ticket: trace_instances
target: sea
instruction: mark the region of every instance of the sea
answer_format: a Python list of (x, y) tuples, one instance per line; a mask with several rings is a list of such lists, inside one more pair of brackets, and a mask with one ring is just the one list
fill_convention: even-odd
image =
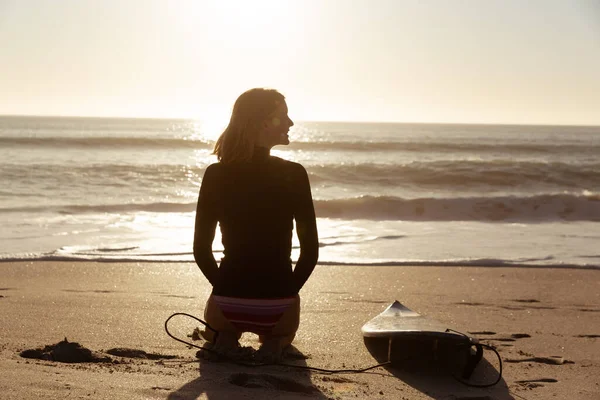
[[(600, 269), (600, 127), (318, 122), (297, 122), (290, 132), (290, 146), (276, 146), (270, 154), (302, 164), (308, 171), (318, 221), (321, 264), (557, 267)], [(211, 150), (220, 132), (216, 124), (193, 120), (84, 118), (0, 116), (0, 262), (12, 261), (193, 262), (192, 246), (197, 195), (206, 166), (217, 161)], [(217, 260), (223, 255), (219, 231), (212, 246)], [(298, 259), (299, 244), (294, 238), (292, 260)]]

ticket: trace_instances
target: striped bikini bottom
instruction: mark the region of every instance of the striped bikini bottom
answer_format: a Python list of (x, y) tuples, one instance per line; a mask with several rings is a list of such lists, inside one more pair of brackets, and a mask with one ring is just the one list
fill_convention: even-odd
[(225, 318), (240, 332), (252, 332), (261, 335), (269, 335), (288, 307), (297, 301), (297, 296), (268, 299), (255, 299), (231, 297), (212, 295), (212, 298), (221, 310)]

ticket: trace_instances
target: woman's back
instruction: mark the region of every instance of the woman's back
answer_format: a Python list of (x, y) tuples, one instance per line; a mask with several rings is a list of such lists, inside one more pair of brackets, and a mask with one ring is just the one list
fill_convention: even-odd
[(292, 276), (291, 257), (293, 222), (295, 216), (315, 218), (306, 173), (302, 165), (270, 156), (268, 149), (257, 148), (251, 162), (226, 164), (218, 163), (211, 165), (206, 172), (199, 200), (204, 206), (205, 212), (209, 212), (219, 221), (224, 249), (224, 257), (221, 263), (218, 283), (214, 289), (214, 294), (260, 297), (289, 296), (297, 293)]

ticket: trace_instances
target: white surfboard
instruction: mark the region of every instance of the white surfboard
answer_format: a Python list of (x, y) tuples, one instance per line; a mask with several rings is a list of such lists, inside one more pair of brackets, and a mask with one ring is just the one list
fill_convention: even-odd
[(425, 317), (403, 305), (399, 301), (395, 301), (385, 310), (361, 327), (362, 334), (366, 338), (414, 339), (432, 339), (453, 340), (467, 344), (470, 343), (477, 343), (477, 339), (465, 334), (451, 330), (448, 325), (432, 319)]

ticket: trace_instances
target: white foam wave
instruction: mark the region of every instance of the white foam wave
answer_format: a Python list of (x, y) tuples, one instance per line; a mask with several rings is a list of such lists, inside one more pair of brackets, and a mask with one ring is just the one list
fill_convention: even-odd
[[(332, 260), (318, 261), (321, 266), (336, 265), (361, 266), (368, 267), (386, 266), (451, 267), (509, 267), (532, 268), (555, 268), (600, 269), (600, 263), (577, 263), (557, 262), (547, 259), (476, 259), (469, 258), (465, 259), (417, 260), (393, 260), (368, 262), (360, 261)], [(29, 253), (0, 255), (0, 262), (26, 262), (37, 261), (60, 262), (88, 262), (111, 263), (139, 262), (150, 263), (193, 263), (193, 256), (189, 253), (181, 253), (166, 256), (159, 254), (117, 255), (72, 254), (52, 252), (50, 253)]]

